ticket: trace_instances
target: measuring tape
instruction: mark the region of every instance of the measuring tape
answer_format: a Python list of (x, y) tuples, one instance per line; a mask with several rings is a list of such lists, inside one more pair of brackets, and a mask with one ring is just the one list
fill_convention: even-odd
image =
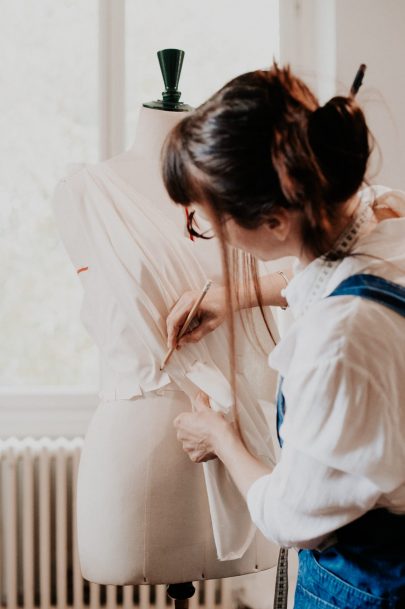
[(277, 566), (273, 609), (287, 609), (288, 597), (288, 548), (280, 548)]

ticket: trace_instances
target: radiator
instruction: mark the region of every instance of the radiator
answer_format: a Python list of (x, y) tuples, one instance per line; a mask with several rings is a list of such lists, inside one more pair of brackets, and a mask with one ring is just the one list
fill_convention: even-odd
[[(0, 607), (32, 609), (36, 607), (43, 609), (117, 608), (164, 609), (174, 603), (167, 595), (165, 585), (119, 586), (94, 584), (82, 578), (78, 558), (74, 503), (78, 465), (83, 441), (82, 437), (53, 439), (44, 437), (38, 439), (10, 437), (0, 441)], [(231, 584), (229, 579), (199, 582), (195, 582), (196, 592), (189, 602), (190, 609), (232, 609)]]

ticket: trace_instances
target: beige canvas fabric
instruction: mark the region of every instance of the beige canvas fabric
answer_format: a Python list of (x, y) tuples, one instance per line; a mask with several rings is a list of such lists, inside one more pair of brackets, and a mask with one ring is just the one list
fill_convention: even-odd
[[(62, 239), (75, 268), (89, 267), (78, 275), (84, 290), (81, 320), (99, 347), (101, 368), (100, 402), (87, 432), (79, 470), (77, 498), (77, 518), (80, 563), (85, 577), (99, 583), (166, 583), (234, 575), (269, 568), (276, 563), (276, 548), (259, 533), (252, 523), (245, 502), (220, 462), (216, 460), (200, 465), (191, 464), (178, 442), (171, 422), (178, 413), (191, 408), (190, 400), (200, 388), (210, 396), (212, 406), (229, 416), (232, 399), (229, 382), (228, 332), (225, 324), (196, 344), (190, 344), (174, 354), (163, 372), (159, 368), (166, 351), (166, 317), (170, 309), (185, 290), (202, 288), (207, 278), (221, 283), (220, 257), (212, 240), (196, 247), (158, 206), (127, 184), (105, 162), (94, 165), (86, 164), (57, 185), (54, 198), (54, 209)], [(238, 362), (237, 384), (239, 409), (244, 436), (249, 449), (270, 465), (275, 462), (271, 435), (251, 381), (260, 377), (259, 370), (270, 375), (266, 356), (253, 347), (243, 334), (241, 320), (238, 314), (236, 319)], [(264, 324), (257, 318), (259, 331), (263, 332)]]

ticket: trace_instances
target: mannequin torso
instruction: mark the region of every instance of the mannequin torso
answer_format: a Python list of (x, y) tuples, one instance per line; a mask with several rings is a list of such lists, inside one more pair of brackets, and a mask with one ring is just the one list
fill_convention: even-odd
[[(138, 384), (131, 367), (131, 348), (139, 339), (134, 330), (108, 313), (115, 310), (114, 289), (107, 291), (90, 272), (78, 273), (84, 289), (82, 320), (100, 347), (102, 385), (101, 400), (88, 428), (80, 462), (77, 495), (77, 527), (80, 562), (83, 576), (91, 581), (104, 584), (174, 583), (201, 579), (226, 577), (266, 569), (276, 564), (276, 549), (258, 531), (241, 559), (222, 561), (217, 558), (202, 468), (191, 463), (177, 442), (172, 423), (177, 414), (190, 408), (190, 397), (168, 378)], [(170, 201), (160, 178), (159, 153), (166, 134), (183, 114), (141, 107), (134, 145), (130, 150), (97, 165), (100, 172), (104, 167), (116, 175), (119, 182), (134, 197), (138, 193), (154, 204), (179, 232), (179, 239), (184, 237), (184, 210)], [(54, 199), (54, 209), (61, 235), (73, 265), (78, 269), (85, 267), (91, 255), (91, 239), (83, 220), (83, 206), (87, 195), (86, 172), (80, 167), (58, 184)], [(220, 279), (218, 255), (212, 242), (198, 241), (190, 245), (209, 276), (216, 280)], [(262, 395), (274, 395), (275, 377), (268, 368), (266, 357), (255, 354), (251, 372), (260, 378)]]

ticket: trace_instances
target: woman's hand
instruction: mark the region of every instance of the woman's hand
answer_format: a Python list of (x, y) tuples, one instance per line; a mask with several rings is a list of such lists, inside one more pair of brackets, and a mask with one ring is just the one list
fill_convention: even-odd
[(232, 425), (226, 421), (223, 415), (211, 409), (208, 396), (204, 392), (200, 391), (193, 402), (194, 412), (186, 412), (182, 413), (175, 418), (173, 423), (177, 431), (177, 439), (182, 442), (183, 449), (188, 455), (193, 462), (198, 463), (216, 458), (219, 443), (229, 435), (236, 433)]
[[(176, 348), (180, 348), (184, 344), (188, 342), (197, 342), (204, 336), (219, 326), (224, 320), (226, 316), (225, 293), (224, 287), (218, 286), (212, 286), (201, 303), (194, 319), (191, 323), (189, 329), (177, 343)], [(201, 293), (197, 290), (192, 290), (184, 293), (171, 310), (166, 320), (167, 328), (167, 345), (169, 349), (175, 345), (177, 336), (189, 313)]]
[(182, 442), (183, 448), (193, 462), (200, 463), (218, 457), (227, 469), (242, 495), (246, 498), (249, 487), (259, 477), (271, 473), (271, 469), (248, 451), (243, 442), (234, 424), (227, 422), (223, 415), (211, 409), (208, 396), (201, 390), (193, 401), (194, 411), (182, 413), (175, 418), (173, 423), (177, 431), (177, 439)]
[[(178, 349), (187, 342), (197, 342), (208, 333), (215, 329), (225, 320), (227, 313), (225, 301), (225, 288), (221, 286), (212, 286), (201, 303), (196, 314), (184, 336), (176, 344), (176, 340), (180, 330), (194, 304), (200, 295), (200, 291), (194, 290), (188, 291), (183, 294), (172, 308), (166, 320), (167, 330), (167, 345), (169, 349), (176, 345)], [(277, 272), (266, 275), (260, 277), (260, 282), (263, 302), (264, 306), (287, 306), (287, 302), (280, 293), (282, 288), (286, 288), (286, 282), (292, 275), (292, 268), (284, 268), (283, 273)], [(239, 297), (234, 300), (234, 305), (235, 310), (258, 306), (256, 295), (253, 285), (246, 290), (244, 285), (240, 285), (236, 291)]]

